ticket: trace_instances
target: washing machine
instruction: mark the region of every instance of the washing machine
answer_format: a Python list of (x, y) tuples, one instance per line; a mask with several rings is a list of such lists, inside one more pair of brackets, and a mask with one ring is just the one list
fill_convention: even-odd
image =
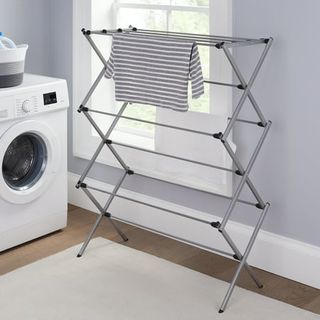
[(25, 74), (23, 84), (17, 87), (0, 89), (0, 163), (1, 167), (0, 182), (0, 251), (10, 248), (60, 229), (66, 228), (67, 218), (67, 109), (69, 104), (67, 84), (64, 80), (29, 74)]

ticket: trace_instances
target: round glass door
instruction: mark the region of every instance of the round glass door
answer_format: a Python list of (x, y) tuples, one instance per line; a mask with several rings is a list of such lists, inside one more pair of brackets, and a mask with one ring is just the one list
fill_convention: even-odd
[(45, 171), (47, 163), (47, 148), (43, 139), (39, 136), (33, 133), (25, 133), (18, 136), (11, 142), (4, 155), (2, 165), (2, 171), (3, 177), (6, 183), (11, 189), (19, 191), (30, 189), (37, 183)]

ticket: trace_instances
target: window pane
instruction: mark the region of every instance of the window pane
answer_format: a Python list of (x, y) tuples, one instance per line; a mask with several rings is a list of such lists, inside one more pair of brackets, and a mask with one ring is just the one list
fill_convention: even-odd
[(208, 14), (204, 13), (184, 11), (172, 11), (172, 15), (170, 20), (170, 30), (180, 32), (192, 33), (209, 34), (209, 19)]
[(209, 6), (209, 0), (171, 0), (171, 4), (174, 5), (192, 6), (202, 7), (203, 6)]
[(115, 3), (121, 3), (140, 4), (157, 5), (170, 5), (170, 0), (117, 0), (119, 1), (115, 1)]
[(209, 0), (119, 0), (114, 2), (122, 3), (139, 4), (158, 5), (173, 5), (192, 6), (202, 7), (205, 6), (209, 6)]
[[(150, 121), (155, 121), (156, 115), (156, 107), (146, 105), (134, 104), (128, 106), (125, 113), (126, 116), (137, 118)], [(143, 132), (148, 136), (153, 136), (155, 130), (154, 125), (144, 123), (136, 121), (127, 120), (122, 118), (119, 122), (118, 127), (119, 128), (124, 131), (130, 131), (137, 134)]]
[(165, 11), (161, 10), (136, 9), (130, 8), (121, 8), (118, 15), (117, 20), (117, 27), (122, 27), (127, 26), (130, 24), (139, 28), (156, 29), (165, 30), (167, 23), (167, 19)]

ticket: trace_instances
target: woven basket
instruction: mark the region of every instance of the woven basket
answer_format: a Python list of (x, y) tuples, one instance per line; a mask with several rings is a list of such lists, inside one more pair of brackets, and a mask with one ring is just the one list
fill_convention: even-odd
[(4, 49), (0, 49), (0, 88), (4, 88), (16, 86), (20, 85), (23, 81), (24, 70), (26, 54), (28, 49), (28, 45), (23, 44), (16, 47), (18, 48)]

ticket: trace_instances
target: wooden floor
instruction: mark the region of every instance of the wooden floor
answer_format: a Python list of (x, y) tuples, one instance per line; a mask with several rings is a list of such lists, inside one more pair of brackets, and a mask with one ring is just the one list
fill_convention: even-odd
[[(118, 223), (130, 240), (122, 244), (140, 250), (214, 277), (228, 282), (231, 278), (237, 263), (231, 260), (182, 243), (127, 225)], [(0, 274), (4, 274), (15, 269), (73, 246), (82, 242), (90, 229), (97, 215), (85, 210), (69, 205), (69, 218), (68, 227), (64, 230), (33, 241), (4, 252), (0, 254)], [(264, 285), (263, 289), (257, 289), (245, 271), (243, 272), (239, 280), (238, 285), (244, 288), (272, 298), (277, 299), (301, 308), (320, 314), (320, 290), (292, 281), (258, 269), (254, 269)], [(106, 218), (97, 231), (96, 236), (104, 237), (113, 241), (121, 242), (120, 238), (110, 225)]]

